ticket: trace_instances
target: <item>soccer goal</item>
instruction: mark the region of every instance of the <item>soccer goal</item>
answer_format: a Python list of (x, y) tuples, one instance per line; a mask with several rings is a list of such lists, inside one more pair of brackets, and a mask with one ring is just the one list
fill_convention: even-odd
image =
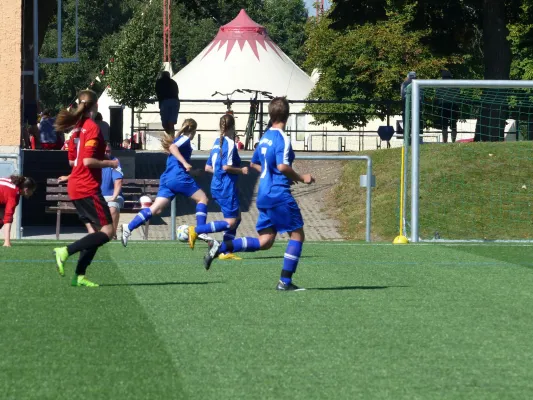
[[(415, 80), (408, 89), (406, 116), (404, 191), (403, 208), (405, 232), (412, 242), (457, 240), (480, 241), (492, 240), (501, 241), (533, 240), (533, 81)], [(430, 142), (424, 137), (431, 137)]]

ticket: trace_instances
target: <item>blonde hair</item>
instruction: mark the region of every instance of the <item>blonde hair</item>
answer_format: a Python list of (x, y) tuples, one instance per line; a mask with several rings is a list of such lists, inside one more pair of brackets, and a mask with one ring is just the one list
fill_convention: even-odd
[(79, 105), (75, 111), (71, 112), (66, 109), (61, 110), (57, 116), (55, 123), (55, 127), (56, 131), (61, 132), (67, 131), (79, 122), (87, 111), (91, 110), (97, 103), (97, 96), (95, 92), (91, 90), (84, 90), (79, 93)]
[(186, 119), (183, 123), (181, 129), (173, 136), (165, 133), (161, 140), (161, 144), (163, 149), (166, 153), (170, 153), (169, 149), (172, 144), (176, 138), (182, 135), (190, 135), (196, 132), (197, 126), (197, 122), (193, 119)]
[(224, 114), (220, 119), (219, 127), (220, 129), (219, 146), (220, 144), (220, 152), (219, 156), (222, 161), (222, 150), (224, 137), (227, 132), (235, 127), (235, 120), (233, 116), (229, 114)]

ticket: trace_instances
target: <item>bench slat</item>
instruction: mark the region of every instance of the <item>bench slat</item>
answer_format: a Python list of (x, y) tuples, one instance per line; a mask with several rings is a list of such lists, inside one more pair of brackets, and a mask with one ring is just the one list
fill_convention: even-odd
[(49, 201), (59, 201), (70, 202), (70, 200), (67, 194), (53, 194), (49, 195), (46, 195), (46, 200)]
[(47, 186), (47, 193), (67, 193), (68, 190), (66, 186), (55, 186), (57, 187), (51, 186)]

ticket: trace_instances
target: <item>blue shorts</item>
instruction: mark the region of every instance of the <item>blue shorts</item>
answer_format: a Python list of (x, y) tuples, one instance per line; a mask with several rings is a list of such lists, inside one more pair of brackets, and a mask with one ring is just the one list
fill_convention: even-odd
[(157, 194), (157, 197), (167, 198), (171, 200), (178, 194), (180, 194), (189, 198), (197, 191), (201, 189), (194, 180), (193, 178), (188, 175), (186, 175), (180, 179), (173, 179), (168, 181), (160, 182), (159, 190)]
[(256, 229), (258, 232), (264, 229), (272, 228), (279, 233), (292, 232), (304, 226), (303, 219), (298, 205), (294, 199), (273, 208), (259, 208), (259, 217), (256, 225)]
[(240, 204), (239, 199), (237, 194), (227, 198), (214, 198), (216, 202), (220, 207), (224, 218), (238, 218), (240, 214)]
[(160, 104), (160, 111), (161, 121), (163, 125), (170, 124), (176, 124), (177, 122), (180, 105), (179, 100), (175, 99), (165, 99)]

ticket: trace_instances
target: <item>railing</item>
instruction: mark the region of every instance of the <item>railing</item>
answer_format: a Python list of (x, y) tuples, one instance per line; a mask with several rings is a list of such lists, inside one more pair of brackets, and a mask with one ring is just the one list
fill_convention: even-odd
[[(357, 114), (352, 112), (306, 112), (298, 110), (290, 113), (290, 118), (287, 130), (287, 134), (297, 142), (301, 142), (302, 151), (365, 151), (365, 139), (375, 140), (375, 147), (372, 141), (371, 148), (379, 148), (383, 145), (376, 129), (367, 129), (362, 126), (351, 130), (328, 127), (319, 123), (315, 126), (308, 122), (301, 122), (304, 126), (299, 126), (299, 117), (306, 116), (342, 115), (348, 116)], [(376, 112), (376, 119), (380, 118), (388, 126), (399, 121), (398, 111), (401, 105), (400, 101), (380, 101), (358, 100), (343, 101), (327, 100), (288, 100), (292, 106), (304, 106), (310, 104), (344, 104), (348, 105), (365, 104), (381, 105), (385, 111), (379, 117)], [(228, 99), (211, 99), (199, 100), (181, 99), (180, 115), (195, 116), (221, 115), (228, 112)], [(159, 114), (159, 111), (153, 109), (136, 112), (132, 109), (130, 125), (130, 139), (133, 144), (135, 134), (145, 132), (163, 132), (163, 128), (155, 128), (147, 127), (147, 123), (142, 121), (144, 115)], [(269, 119), (264, 107), (271, 100), (257, 100), (258, 108), (255, 121), (254, 133), (258, 139), (263, 135)], [(240, 106), (238, 110), (231, 110), (232, 114), (238, 118), (250, 116), (250, 111), (242, 111), (242, 105), (249, 105), (252, 100), (229, 100), (229, 106), (235, 104)], [(216, 126), (207, 128), (201, 125), (197, 131), (199, 150), (201, 149), (202, 134), (219, 132)], [(215, 111), (198, 108), (187, 109), (187, 105), (197, 104), (199, 103), (209, 105), (220, 104), (220, 109)], [(322, 145), (317, 146), (312, 143), (312, 138), (323, 137)], [(328, 143), (330, 138), (338, 139), (331, 149)], [(356, 140), (352, 146), (348, 145), (346, 138), (352, 138)], [(146, 104), (153, 104), (156, 100), (149, 100)], [(390, 121), (393, 116), (398, 116), (395, 121)], [(249, 149), (253, 148), (253, 142), (249, 144)], [(145, 150), (145, 144), (141, 144), (141, 148)], [(246, 131), (241, 133), (246, 136)]]

